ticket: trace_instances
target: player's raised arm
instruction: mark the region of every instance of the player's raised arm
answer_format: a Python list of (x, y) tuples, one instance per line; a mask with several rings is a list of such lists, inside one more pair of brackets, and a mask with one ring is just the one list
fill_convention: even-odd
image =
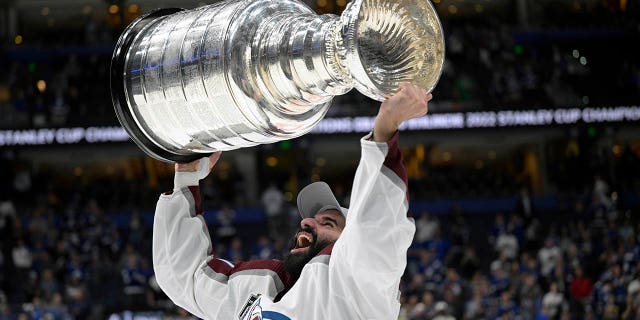
[[(161, 195), (157, 205), (154, 219), (153, 240), (153, 265), (157, 280), (161, 288), (177, 305), (202, 318), (222, 312), (219, 307), (227, 292), (226, 284), (217, 282), (204, 281), (207, 264), (212, 258), (212, 246), (207, 227), (202, 216), (202, 209), (200, 205), (199, 181), (207, 176), (220, 157), (220, 152), (193, 162), (175, 165), (174, 187), (172, 192)], [(210, 290), (199, 290), (202, 285), (211, 286)], [(208, 304), (202, 304), (201, 300), (210, 299)]]
[(415, 229), (412, 219), (407, 218), (408, 204), (406, 174), (398, 144), (398, 128), (405, 120), (425, 115), (431, 95), (413, 85), (403, 84), (395, 95), (383, 102), (378, 113), (372, 133), (361, 140), (362, 153), (352, 189), (351, 202), (345, 228), (334, 247), (331, 261), (333, 293), (336, 297), (343, 297), (347, 303), (357, 307), (361, 319), (396, 319), (400, 306), (398, 299), (399, 282), (406, 266), (406, 252), (412, 241)]
[(374, 123), (372, 140), (378, 142), (388, 142), (397, 131), (400, 124), (407, 120), (425, 115), (428, 111), (428, 103), (432, 98), (432, 94), (427, 95), (425, 90), (421, 89), (414, 85), (403, 83), (398, 89), (395, 95), (391, 96), (382, 103)]

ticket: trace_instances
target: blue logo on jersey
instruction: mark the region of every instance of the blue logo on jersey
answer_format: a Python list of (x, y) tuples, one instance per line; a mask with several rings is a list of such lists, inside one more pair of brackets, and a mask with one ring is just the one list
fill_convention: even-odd
[(264, 311), (262, 312), (263, 320), (291, 320), (290, 318), (280, 313), (272, 311)]
[(262, 315), (262, 309), (260, 305), (260, 299), (258, 299), (255, 304), (250, 311), (248, 319), (253, 320), (264, 320), (263, 316)]

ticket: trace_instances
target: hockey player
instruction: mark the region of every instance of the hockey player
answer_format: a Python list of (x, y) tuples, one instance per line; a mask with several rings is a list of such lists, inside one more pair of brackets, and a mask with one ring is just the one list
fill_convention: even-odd
[(177, 164), (173, 191), (160, 196), (156, 210), (153, 233), (153, 263), (157, 281), (166, 294), (179, 306), (204, 319), (274, 320), (357, 319), (397, 319), (399, 312), (399, 282), (406, 266), (406, 254), (415, 233), (414, 221), (407, 217), (408, 205), (407, 179), (398, 144), (398, 127), (403, 121), (425, 115), (431, 95), (411, 84), (402, 84), (396, 93), (381, 104), (372, 132), (361, 139), (361, 159), (354, 178), (349, 209), (341, 207), (328, 186), (322, 182), (313, 183), (301, 190), (297, 199), (298, 209), (303, 219), (295, 240), (296, 244), (284, 261), (274, 260), (247, 261), (235, 265), (214, 255), (210, 238), (202, 214), (198, 182), (208, 175), (220, 156), (220, 152), (187, 164)]

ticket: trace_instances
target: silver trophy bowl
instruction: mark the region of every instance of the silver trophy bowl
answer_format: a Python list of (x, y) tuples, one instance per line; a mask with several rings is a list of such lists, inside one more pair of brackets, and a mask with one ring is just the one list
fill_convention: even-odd
[(334, 96), (344, 94), (354, 88), (370, 98), (381, 101), (393, 94), (401, 82), (411, 82), (431, 92), (439, 79), (444, 61), (444, 38), (441, 24), (430, 0), (356, 0), (350, 3), (341, 16), (328, 14), (318, 15), (305, 5), (295, 0), (229, 0), (191, 10), (162, 9), (146, 14), (130, 24), (120, 37), (112, 58), (111, 73), (112, 98), (118, 119), (135, 143), (148, 155), (167, 162), (188, 162), (218, 151), (229, 150), (291, 139), (308, 133), (325, 115)]

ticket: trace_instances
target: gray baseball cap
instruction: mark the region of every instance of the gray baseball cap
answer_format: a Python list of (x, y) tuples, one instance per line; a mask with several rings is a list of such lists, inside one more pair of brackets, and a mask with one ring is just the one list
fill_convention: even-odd
[(300, 191), (297, 198), (297, 206), (302, 218), (310, 218), (321, 212), (332, 209), (340, 211), (346, 219), (348, 208), (341, 207), (327, 183), (320, 181), (309, 184)]

